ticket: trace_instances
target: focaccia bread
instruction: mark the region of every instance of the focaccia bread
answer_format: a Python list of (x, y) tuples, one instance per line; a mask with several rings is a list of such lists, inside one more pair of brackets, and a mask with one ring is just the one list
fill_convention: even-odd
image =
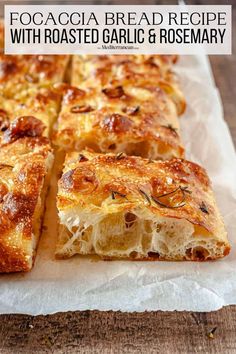
[(29, 84), (28, 88), (17, 93), (15, 98), (7, 98), (0, 94), (0, 137), (15, 118), (22, 116), (33, 116), (42, 121), (45, 126), (44, 135), (48, 137), (50, 134), (53, 125), (57, 117), (60, 106), (60, 102), (61, 96), (57, 91), (52, 88), (39, 88)]
[(168, 161), (152, 161), (138, 157), (128, 157), (123, 154), (96, 154), (89, 151), (83, 151), (79, 153), (69, 153), (66, 158), (63, 174), (60, 180), (57, 201), (60, 224), (60, 231), (56, 253), (57, 257), (69, 257), (75, 254), (96, 254), (104, 258), (120, 258), (152, 260), (185, 260), (202, 261), (220, 258), (229, 253), (230, 247), (222, 219), (216, 204), (209, 180), (204, 169), (194, 163), (180, 159), (175, 159)]
[(167, 93), (176, 105), (179, 115), (184, 112), (186, 104), (182, 91), (180, 89), (178, 79), (172, 70), (171, 58), (175, 60), (176, 56), (146, 55), (74, 55), (72, 61), (72, 77), (71, 81), (73, 85), (83, 89), (90, 88), (94, 88), (100, 90), (105, 87), (111, 85), (124, 85), (126, 84), (140, 86), (149, 85), (153, 87), (159, 87)]
[(41, 122), (33, 117), (27, 117), (27, 123), (23, 116), (14, 121), (9, 128), (4, 134), (4, 138), (0, 147), (0, 272), (10, 272), (27, 271), (32, 268), (35, 252), (41, 229), (41, 222), (44, 210), (44, 200), (46, 195), (48, 182), (53, 161), (53, 154), (48, 139), (42, 136), (43, 127)]
[(61, 111), (58, 119), (56, 132), (53, 140), (55, 145), (66, 151), (70, 151), (74, 150), (79, 151), (86, 147), (92, 148), (95, 152), (114, 152), (112, 153), (124, 152), (130, 155), (136, 155), (148, 158), (157, 159), (167, 159), (175, 157), (182, 157), (184, 153), (179, 134), (179, 124), (175, 105), (165, 92), (158, 88), (149, 86), (123, 85), (125, 86), (117, 85), (107, 87), (98, 91), (98, 89), (88, 89), (87, 91), (71, 86), (63, 86), (64, 94)]
[(62, 82), (66, 72), (66, 67), (70, 56), (62, 55), (8, 55), (0, 54), (0, 93), (7, 98), (17, 98), (17, 93), (21, 94), (22, 91), (27, 89), (32, 84), (39, 88), (40, 87), (49, 87), (55, 83)]

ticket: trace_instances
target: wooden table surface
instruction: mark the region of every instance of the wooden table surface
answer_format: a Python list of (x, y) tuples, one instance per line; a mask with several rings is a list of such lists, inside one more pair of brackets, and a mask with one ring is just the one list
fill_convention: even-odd
[[(54, 315), (33, 317), (26, 315), (0, 315), (0, 353), (108, 353), (188, 353), (236, 353), (236, 306), (230, 306), (218, 311), (209, 313), (175, 312), (128, 313), (112, 312), (102, 312), (94, 311), (59, 313)], [(224, 107), (225, 118), (229, 127), (236, 146), (236, 58), (235, 51), (233, 56), (215, 56), (210, 58), (216, 82), (221, 94)], [(236, 27), (236, 6), (233, 10), (233, 18), (234, 34)], [(213, 339), (209, 337), (209, 332), (216, 328)], [(212, 1), (218, 4), (219, 1)]]

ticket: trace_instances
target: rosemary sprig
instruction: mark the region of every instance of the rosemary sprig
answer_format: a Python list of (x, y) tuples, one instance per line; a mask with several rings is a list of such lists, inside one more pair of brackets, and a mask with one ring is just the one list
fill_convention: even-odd
[(125, 157), (125, 154), (122, 152), (118, 153), (116, 156), (116, 160), (120, 160)]
[[(163, 195), (155, 196), (151, 195), (152, 200), (157, 204), (162, 207), (169, 208), (173, 209), (182, 207), (186, 205), (185, 201), (186, 197), (185, 193), (187, 193), (191, 194), (191, 192), (188, 188), (187, 186), (181, 187), (183, 186), (178, 186), (177, 188), (170, 192), (162, 194)], [(181, 202), (174, 206), (168, 205), (161, 201), (159, 199), (163, 197), (169, 196), (176, 193), (179, 189), (182, 193), (182, 198)]]
[(170, 124), (166, 125), (163, 125), (161, 126), (170, 130), (177, 135), (178, 133), (177, 132), (177, 128), (174, 127)]
[(145, 198), (149, 205), (151, 205), (151, 201), (149, 195), (148, 197), (147, 193), (140, 189), (139, 190), (140, 194)]
[(176, 193), (180, 188), (180, 186), (177, 187), (177, 188), (170, 192), (161, 194), (161, 195), (156, 196), (156, 198), (160, 198), (163, 197)]
[[(173, 209), (182, 207), (186, 204), (185, 201), (186, 198), (185, 193), (189, 193), (190, 194), (192, 193), (188, 188), (187, 186), (181, 187), (183, 186), (178, 186), (177, 188), (170, 192), (161, 194), (162, 195), (155, 196), (151, 195), (151, 198), (149, 197), (147, 193), (140, 189), (139, 190), (140, 194), (146, 199), (150, 206), (151, 204), (151, 200), (157, 204), (162, 207), (169, 208)], [(181, 191), (182, 193), (182, 200), (178, 204), (173, 206), (165, 204), (165, 203), (158, 199), (175, 194), (177, 191)]]
[(178, 208), (185, 206), (186, 203), (182, 200), (181, 203), (178, 204), (174, 206), (167, 205), (164, 203), (158, 200), (156, 196), (155, 198), (153, 195), (151, 197), (154, 202), (162, 207), (173, 209)]
[(184, 187), (181, 186), (179, 187), (182, 192), (187, 192), (185, 193), (191, 194), (192, 192), (192, 191), (188, 189), (188, 186), (184, 186)]
[(203, 202), (202, 202), (199, 207), (202, 212), (208, 214), (209, 214), (208, 208), (207, 207), (205, 203)]
[(126, 198), (126, 194), (121, 193), (117, 191), (111, 191), (111, 196), (114, 201), (116, 199), (116, 195), (117, 195), (123, 198)]

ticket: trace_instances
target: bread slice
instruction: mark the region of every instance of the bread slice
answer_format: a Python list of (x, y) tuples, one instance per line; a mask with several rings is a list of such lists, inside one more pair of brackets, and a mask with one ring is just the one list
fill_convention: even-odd
[(182, 114), (184, 112), (186, 105), (185, 99), (181, 90), (180, 89), (178, 79), (172, 70), (173, 64), (176, 60), (176, 56), (166, 55), (83, 55), (74, 55), (72, 61), (72, 85), (82, 88), (94, 88), (100, 90), (115, 83), (120, 84), (128, 83), (130, 85), (142, 86), (147, 85), (160, 88), (166, 92), (176, 105), (178, 114)]
[(23, 117), (15, 120), (5, 132), (0, 147), (0, 272), (10, 272), (27, 271), (32, 268), (36, 248), (40, 234), (41, 228), (41, 224), (44, 208), (44, 200), (46, 195), (48, 182), (53, 161), (53, 154), (48, 139), (42, 136), (43, 127), (41, 122), (35, 118), (31, 117)]
[(60, 224), (60, 230), (56, 253), (57, 257), (67, 258), (77, 254), (87, 255), (96, 254), (106, 259), (122, 258), (144, 260), (187, 260), (202, 261), (215, 259), (223, 257), (229, 253), (230, 247), (224, 225), (215, 201), (210, 182), (204, 169), (194, 163), (180, 159), (175, 159), (168, 161), (152, 161), (138, 157), (132, 157), (121, 154), (97, 154), (90, 151), (81, 151), (67, 154), (63, 174), (59, 182), (57, 202)]
[(183, 157), (184, 151), (180, 138), (179, 123), (175, 105), (165, 92), (157, 88), (150, 85), (138, 85), (126, 83), (120, 83), (113, 86), (109, 86), (99, 91), (98, 88), (84, 90), (71, 86), (63, 86), (64, 96), (61, 111), (58, 119), (56, 132), (53, 140), (55, 145), (66, 151), (79, 151), (87, 147), (91, 148), (95, 151), (104, 153), (109, 152), (117, 153), (124, 152), (129, 155), (136, 155), (153, 159), (169, 159), (175, 157)]

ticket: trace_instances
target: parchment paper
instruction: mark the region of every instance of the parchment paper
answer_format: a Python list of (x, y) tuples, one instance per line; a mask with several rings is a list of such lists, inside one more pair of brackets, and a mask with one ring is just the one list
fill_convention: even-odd
[[(75, 257), (68, 260), (55, 261), (54, 256), (56, 229), (52, 199), (48, 200), (45, 222), (48, 228), (41, 239), (35, 264), (33, 269), (29, 274), (7, 275), (0, 276), (0, 313), (50, 314), (59, 311), (96, 309), (103, 310), (137, 311), (164, 310), (176, 310), (209, 311), (216, 310), (226, 305), (236, 304), (236, 156), (230, 135), (226, 124), (223, 119), (222, 108), (218, 92), (214, 85), (207, 57), (185, 56), (180, 61), (176, 68), (182, 80), (182, 86), (188, 102), (188, 108), (185, 115), (181, 119), (182, 134), (187, 153), (187, 158), (199, 163), (207, 169), (213, 184), (219, 206), (222, 212), (232, 246), (231, 254), (223, 260), (205, 263), (179, 262), (135, 262), (121, 261), (105, 262), (87, 258)], [(50, 198), (55, 192), (55, 179), (51, 181)]]

